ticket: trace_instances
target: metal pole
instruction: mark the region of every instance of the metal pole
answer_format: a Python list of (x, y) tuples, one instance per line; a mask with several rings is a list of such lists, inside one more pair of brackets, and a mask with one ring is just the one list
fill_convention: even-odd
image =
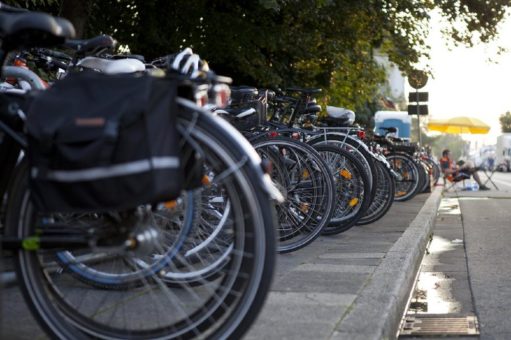
[(418, 141), (420, 145), (422, 145), (421, 136), (420, 119), (420, 109), (419, 100), (418, 89), (416, 89), (416, 99), (417, 115), (417, 119), (418, 137)]

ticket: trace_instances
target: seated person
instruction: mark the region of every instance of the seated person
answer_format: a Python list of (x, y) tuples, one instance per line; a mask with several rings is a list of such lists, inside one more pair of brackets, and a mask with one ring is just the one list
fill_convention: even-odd
[(464, 162), (460, 161), (457, 165), (452, 159), (450, 150), (446, 149), (442, 151), (442, 158), (440, 159), (440, 163), (441, 169), (444, 175), (451, 181), (458, 181), (464, 179), (468, 179), (472, 176), (479, 186), (479, 190), (490, 190), (481, 181), (477, 172), (478, 169), (474, 167), (471, 162)]

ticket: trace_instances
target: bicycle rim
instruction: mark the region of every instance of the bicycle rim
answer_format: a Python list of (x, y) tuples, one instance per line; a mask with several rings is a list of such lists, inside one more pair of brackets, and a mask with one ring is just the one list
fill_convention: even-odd
[[(260, 175), (250, 170), (236, 145), (228, 143), (212, 117), (201, 115), (191, 115), (180, 121), (188, 126), (193, 123), (193, 129), (187, 129), (192, 137), (213, 155), (216, 163), (211, 165), (216, 172), (215, 179), (231, 203), (232, 234), (228, 243), (234, 247), (229, 253), (229, 261), (223, 268), (221, 275), (211, 281), (204, 280), (201, 285), (194, 285), (184, 282), (179, 287), (169, 287), (158, 273), (139, 278), (143, 286), (127, 288), (123, 290), (101, 290), (79, 282), (65, 270), (50, 271), (47, 265), (48, 251), (18, 251), (18, 273), (27, 300), (41, 323), (53, 337), (62, 338), (78, 337), (153, 339), (186, 338), (204, 338), (242, 334), (254, 318), (261, 306), (269, 286), (273, 269), (272, 208), (266, 196), (252, 180)], [(19, 236), (31, 235), (34, 227), (33, 219), (35, 215), (26, 190), (20, 198), (19, 215), (10, 215), (11, 227), (18, 228)], [(239, 154), (235, 156), (226, 150), (233, 150)]]

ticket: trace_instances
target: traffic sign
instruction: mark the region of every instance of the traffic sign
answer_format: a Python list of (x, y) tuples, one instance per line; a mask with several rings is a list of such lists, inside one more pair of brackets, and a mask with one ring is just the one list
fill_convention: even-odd
[(411, 87), (415, 89), (419, 89), (424, 87), (427, 83), (428, 79), (427, 73), (423, 71), (417, 70), (412, 70), (408, 75), (408, 82)]
[(423, 115), (428, 115), (428, 105), (421, 105), (411, 104), (409, 105), (408, 106), (408, 115), (418, 115), (416, 114)]
[(410, 92), (408, 97), (408, 101), (411, 102), (427, 102), (429, 99), (429, 93), (427, 92)]

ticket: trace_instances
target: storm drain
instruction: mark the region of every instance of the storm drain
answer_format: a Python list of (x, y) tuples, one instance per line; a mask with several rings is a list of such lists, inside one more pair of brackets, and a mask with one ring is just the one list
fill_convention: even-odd
[(445, 336), (454, 335), (458, 336), (469, 335), (479, 335), (479, 330), (478, 321), (476, 316), (456, 317), (430, 317), (410, 316), (406, 316), (403, 321), (400, 333), (400, 337), (413, 336), (430, 336), (441, 335)]

